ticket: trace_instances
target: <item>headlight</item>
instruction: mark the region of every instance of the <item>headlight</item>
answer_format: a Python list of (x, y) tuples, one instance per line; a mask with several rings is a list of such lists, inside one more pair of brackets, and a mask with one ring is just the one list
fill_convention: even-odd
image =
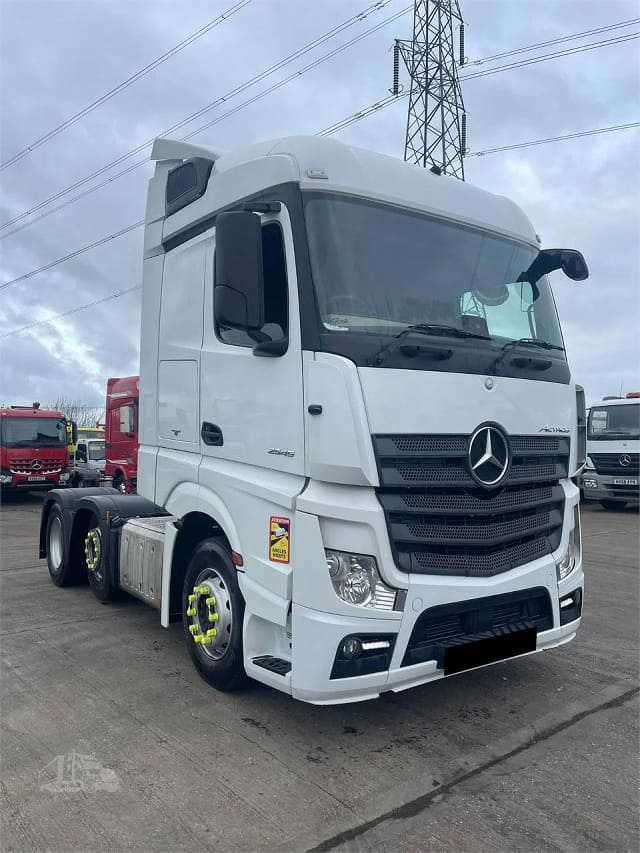
[(587, 455), (584, 470), (595, 470), (595, 467), (589, 455), (588, 457)]
[(567, 550), (563, 558), (557, 564), (557, 575), (559, 581), (566, 577), (573, 571), (580, 560), (581, 552), (581, 539), (579, 510), (577, 504), (574, 508), (574, 525), (569, 535)]
[(377, 609), (393, 610), (395, 602), (395, 591), (383, 583), (380, 577), (375, 558), (363, 555), (347, 553), (330, 549), (325, 549), (327, 568), (333, 587), (337, 595), (344, 601), (350, 604)]

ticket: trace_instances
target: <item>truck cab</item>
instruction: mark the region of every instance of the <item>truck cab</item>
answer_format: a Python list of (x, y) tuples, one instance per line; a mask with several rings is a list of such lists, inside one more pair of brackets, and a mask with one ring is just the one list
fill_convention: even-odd
[(591, 406), (587, 423), (587, 460), (580, 479), (580, 484), (584, 499), (590, 501), (597, 501), (607, 510), (623, 509), (626, 505), (637, 506), (640, 501), (640, 392), (629, 392), (625, 398), (605, 397), (602, 401)]
[(73, 461), (69, 470), (69, 486), (73, 488), (92, 486), (99, 486), (107, 482), (105, 474), (105, 439), (101, 437), (85, 437), (80, 429)]
[(71, 430), (74, 425), (67, 421), (61, 412), (41, 409), (38, 402), (30, 406), (13, 406), (0, 409), (0, 485), (5, 493), (23, 490), (55, 488), (66, 482), (68, 461), (67, 438), (67, 425)]
[(508, 199), (386, 156), (314, 137), (291, 137), (228, 153), (163, 138), (154, 143), (155, 173), (149, 184), (144, 243), (137, 496), (110, 491), (52, 497), (43, 510), (40, 545), (53, 581), (61, 586), (84, 575), (102, 600), (123, 589), (159, 609), (162, 626), (180, 618), (193, 664), (204, 679), (220, 690), (233, 690), (248, 676), (302, 700), (322, 704), (368, 699), (505, 659), (557, 647), (573, 639), (579, 627), (584, 593), (577, 479), (585, 458), (585, 394), (572, 381), (548, 276), (559, 269), (576, 282), (589, 275), (583, 257), (574, 250), (545, 249), (524, 213)]
[(105, 475), (111, 479), (113, 487), (125, 494), (136, 492), (137, 474), (139, 403), (139, 376), (119, 378), (108, 378), (107, 383), (105, 438)]

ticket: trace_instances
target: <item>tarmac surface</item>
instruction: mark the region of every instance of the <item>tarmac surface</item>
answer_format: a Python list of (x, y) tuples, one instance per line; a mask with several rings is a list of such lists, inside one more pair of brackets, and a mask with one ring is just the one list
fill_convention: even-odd
[(203, 683), (191, 666), (179, 623), (163, 630), (158, 613), (132, 600), (102, 606), (86, 587), (59, 589), (50, 584), (45, 562), (36, 558), (41, 497), (25, 494), (0, 507), (0, 588), (1, 682), (0, 799), (2, 851), (200, 851), (350, 850), (455, 851), (639, 850), (638, 669), (639, 518), (637, 510), (608, 512), (595, 505), (583, 505), (583, 542), (587, 583), (584, 618), (578, 638), (561, 648), (481, 669), (371, 702), (329, 707), (305, 705), (257, 684), (238, 694), (219, 694)]

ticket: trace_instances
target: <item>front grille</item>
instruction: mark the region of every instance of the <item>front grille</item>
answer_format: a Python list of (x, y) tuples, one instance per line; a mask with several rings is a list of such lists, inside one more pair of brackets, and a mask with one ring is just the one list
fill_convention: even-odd
[(529, 628), (536, 628), (539, 632), (551, 629), (553, 625), (552, 607), (548, 592), (542, 587), (496, 596), (438, 606), (428, 609), (421, 614), (415, 624), (401, 666), (406, 666), (430, 660), (436, 660), (439, 667), (443, 666), (445, 648), (449, 646), (458, 645)]
[(489, 576), (506, 571), (550, 553), (560, 545), (564, 511), (564, 491), (559, 481), (568, 475), (570, 438), (563, 436), (509, 436), (512, 464), (503, 486), (493, 491), (482, 488), (471, 477), (468, 460), (469, 436), (374, 435), (374, 443), (381, 485), (376, 491), (384, 511), (396, 563), (403, 571), (444, 575)]
[(19, 458), (10, 459), (10, 472), (15, 473), (35, 475), (57, 472), (61, 470), (61, 462), (57, 459), (50, 459), (38, 457), (41, 467), (35, 470), (32, 466), (33, 458), (29, 458), (25, 459)]
[[(622, 478), (627, 477), (636, 477), (640, 475), (640, 454), (634, 453), (629, 454), (621, 453), (589, 453), (597, 472), (604, 475), (614, 475)], [(620, 463), (620, 459), (624, 456), (630, 457), (630, 464), (625, 466)]]

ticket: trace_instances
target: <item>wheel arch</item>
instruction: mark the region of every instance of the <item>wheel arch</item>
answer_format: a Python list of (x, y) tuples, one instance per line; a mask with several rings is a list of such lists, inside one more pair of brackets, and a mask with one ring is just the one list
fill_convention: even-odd
[(216, 494), (192, 483), (182, 483), (166, 500), (165, 507), (170, 514), (179, 518), (170, 561), (168, 616), (163, 625), (167, 626), (172, 617), (181, 611), (182, 588), (189, 559), (200, 543), (210, 538), (221, 539), (229, 551), (241, 554), (240, 544), (237, 529), (227, 508), (220, 497)]

